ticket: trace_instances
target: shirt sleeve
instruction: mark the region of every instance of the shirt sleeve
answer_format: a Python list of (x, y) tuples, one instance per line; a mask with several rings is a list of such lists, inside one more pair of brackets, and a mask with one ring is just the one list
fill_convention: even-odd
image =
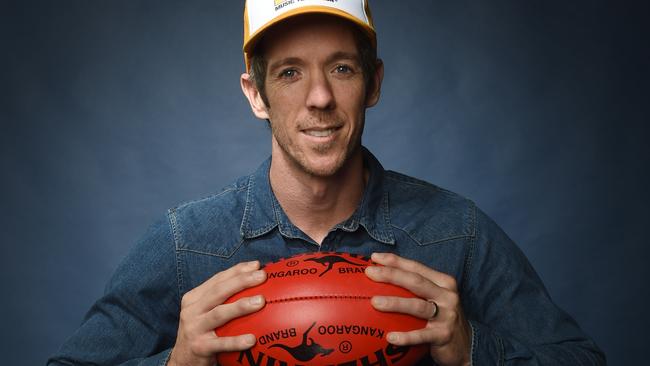
[(523, 253), (501, 229), (480, 210), (477, 214), (477, 227), (466, 268), (466, 278), (461, 291), (461, 299), (472, 329), (472, 365), (506, 365), (510, 366), (557, 365), (606, 365), (605, 357), (593, 341), (589, 339), (570, 316), (554, 304), (540, 279)]
[(104, 294), (91, 308), (78, 329), (48, 361), (47, 365), (165, 365), (176, 337), (180, 307), (175, 248), (169, 221), (165, 218), (152, 225), (144, 236), (123, 260), (107, 284)]

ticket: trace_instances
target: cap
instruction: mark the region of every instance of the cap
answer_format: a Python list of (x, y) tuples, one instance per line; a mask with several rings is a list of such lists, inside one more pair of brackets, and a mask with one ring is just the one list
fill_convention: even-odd
[(246, 0), (244, 15), (244, 35), (243, 50), (247, 71), (250, 66), (250, 54), (256, 42), (264, 32), (271, 26), (296, 15), (312, 13), (328, 14), (341, 17), (351, 21), (359, 26), (370, 38), (376, 48), (376, 34), (369, 7), (368, 0)]

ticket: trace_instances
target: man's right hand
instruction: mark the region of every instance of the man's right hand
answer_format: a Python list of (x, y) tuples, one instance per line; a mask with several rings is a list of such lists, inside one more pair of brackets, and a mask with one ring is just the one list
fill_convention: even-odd
[(252, 347), (256, 341), (254, 334), (247, 334), (230, 337), (218, 337), (215, 333), (214, 329), (233, 319), (259, 310), (264, 306), (265, 300), (262, 296), (247, 297), (230, 304), (223, 304), (229, 297), (242, 290), (260, 284), (266, 280), (266, 273), (261, 269), (258, 261), (252, 261), (238, 264), (224, 271), (218, 273), (199, 286), (188, 292), (182, 297), (179, 326), (176, 342), (168, 362), (168, 366), (213, 366), (216, 362), (215, 357), (217, 353), (229, 351), (240, 351)]

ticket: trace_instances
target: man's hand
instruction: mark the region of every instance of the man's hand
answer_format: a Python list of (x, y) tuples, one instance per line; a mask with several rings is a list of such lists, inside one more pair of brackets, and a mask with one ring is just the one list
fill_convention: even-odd
[(231, 337), (218, 337), (213, 330), (233, 319), (259, 310), (264, 306), (265, 300), (262, 296), (247, 297), (230, 304), (222, 304), (232, 295), (246, 288), (257, 285), (265, 281), (266, 273), (261, 269), (258, 261), (238, 264), (215, 275), (199, 286), (188, 292), (182, 297), (179, 326), (176, 342), (171, 354), (168, 366), (211, 366), (215, 364), (215, 357), (217, 353), (228, 351), (238, 351), (247, 349), (253, 346), (256, 340), (254, 335), (248, 334)]
[(471, 329), (465, 318), (461, 307), (455, 279), (448, 275), (434, 270), (418, 262), (402, 258), (396, 255), (388, 253), (376, 253), (371, 256), (373, 261), (384, 266), (371, 266), (366, 269), (367, 276), (374, 281), (390, 283), (407, 289), (422, 299), (382, 296), (373, 296), (372, 301), (373, 307), (379, 311), (404, 313), (428, 320), (425, 328), (408, 332), (391, 332), (387, 334), (387, 342), (397, 345), (414, 345), (426, 343), (430, 344), (430, 352), (432, 357), (437, 364), (443, 366), (470, 365)]

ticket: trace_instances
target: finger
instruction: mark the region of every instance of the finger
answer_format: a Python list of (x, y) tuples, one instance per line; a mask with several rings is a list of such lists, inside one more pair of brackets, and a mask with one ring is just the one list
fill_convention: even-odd
[(214, 276), (205, 282), (208, 286), (212, 286), (219, 283), (227, 280), (241, 274), (251, 272), (260, 269), (260, 262), (256, 260), (253, 261), (245, 262), (241, 262), (225, 270), (218, 273)]
[(436, 299), (436, 301), (442, 297), (447, 290), (438, 286), (433, 282), (417, 273), (407, 271), (394, 267), (368, 266), (365, 271), (366, 275), (372, 280), (379, 282), (389, 283), (407, 289), (419, 297), (427, 299)]
[(216, 274), (195, 288), (185, 294), (183, 301), (185, 305), (191, 305), (200, 299), (207, 293), (214, 291), (214, 288), (220, 283), (228, 280), (243, 273), (251, 272), (259, 269), (260, 265), (259, 261), (251, 261), (249, 262), (242, 262)]
[(389, 332), (387, 335), (387, 341), (392, 344), (399, 346), (427, 344), (435, 346), (441, 346), (450, 342), (451, 338), (451, 331), (445, 327), (429, 327), (408, 332)]
[(224, 324), (233, 319), (258, 311), (263, 308), (265, 304), (265, 298), (261, 295), (249, 297), (240, 299), (232, 303), (220, 305), (205, 314), (205, 318), (202, 323), (206, 330), (214, 329)]
[(421, 263), (414, 260), (406, 259), (392, 253), (373, 253), (371, 257), (372, 260), (377, 263), (385, 266), (398, 268), (408, 272), (413, 272), (419, 274), (433, 282), (439, 286), (455, 291), (457, 288), (455, 279), (451, 276), (428, 267)]
[(371, 299), (371, 303), (376, 310), (384, 312), (393, 312), (406, 314), (423, 319), (431, 319), (433, 315), (438, 313), (438, 306), (431, 302), (417, 298), (408, 298), (388, 296), (375, 296)]
[(252, 334), (245, 334), (240, 336), (218, 337), (212, 339), (206, 340), (204, 345), (206, 348), (206, 354), (214, 354), (223, 352), (242, 351), (248, 349), (253, 346), (256, 342), (256, 337)]

